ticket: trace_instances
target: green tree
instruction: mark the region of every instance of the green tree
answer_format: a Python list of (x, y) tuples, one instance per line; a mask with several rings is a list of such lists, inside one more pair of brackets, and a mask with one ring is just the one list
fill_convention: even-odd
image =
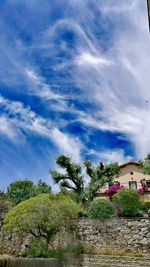
[(20, 202), (36, 195), (36, 190), (35, 186), (33, 182), (29, 180), (18, 180), (14, 182), (13, 182), (8, 186), (7, 191), (8, 197), (14, 206), (15, 205), (16, 205), (20, 203)]
[(38, 182), (37, 186), (36, 187), (36, 195), (46, 193), (51, 193), (51, 186), (50, 186), (45, 182), (40, 179)]
[(144, 174), (150, 175), (150, 155), (149, 153), (145, 159), (140, 161), (139, 164), (140, 162), (140, 167), (142, 170)]
[(79, 195), (83, 192), (84, 188), (84, 184), (83, 177), (81, 173), (82, 170), (80, 165), (78, 164), (73, 163), (70, 158), (63, 155), (60, 155), (56, 160), (57, 165), (62, 168), (65, 169), (65, 173), (63, 174), (54, 170), (51, 170), (50, 173), (54, 181), (59, 184), (61, 188), (64, 187), (65, 187), (72, 190), (78, 194)]
[(84, 164), (85, 164), (86, 172), (90, 179), (89, 183), (85, 191), (84, 197), (88, 199), (88, 201), (92, 201), (96, 196), (99, 189), (103, 187), (106, 183), (111, 183), (113, 178), (119, 174), (119, 168), (118, 163), (113, 163), (104, 165), (101, 161), (96, 167), (93, 166), (91, 161), (87, 160)]
[(41, 180), (40, 179), (37, 185), (36, 185), (30, 180), (17, 180), (9, 185), (7, 189), (7, 193), (9, 200), (13, 203), (11, 204), (16, 205), (23, 201), (39, 194), (45, 193), (49, 193), (51, 192), (51, 188), (48, 184)]
[(63, 155), (60, 155), (56, 160), (57, 165), (62, 168), (65, 169), (65, 173), (61, 173), (51, 169), (50, 173), (54, 181), (59, 184), (62, 189), (64, 187), (73, 191), (77, 194), (77, 200), (83, 202), (83, 203), (92, 201), (95, 196), (96, 196), (99, 189), (107, 183), (111, 182), (114, 176), (119, 174), (119, 167), (117, 163), (112, 163), (107, 165), (103, 165), (102, 161), (95, 167), (93, 166), (91, 161), (87, 160), (84, 163), (86, 171), (87, 174), (90, 178), (89, 182), (87, 186), (85, 186), (84, 179), (82, 173), (82, 169), (80, 165), (78, 164), (72, 163), (71, 159)]
[(121, 215), (125, 216), (129, 216), (133, 217), (139, 214), (139, 211), (141, 207), (141, 204), (140, 197), (137, 191), (133, 189), (120, 189), (112, 198), (114, 203), (120, 208), (121, 214)]
[(80, 206), (71, 199), (67, 197), (62, 194), (55, 195), (49, 194), (42, 194), (24, 201), (19, 204), (10, 210), (5, 217), (4, 222), (4, 232), (7, 234), (16, 233), (21, 238), (24, 234), (28, 234), (28, 233), (32, 234), (36, 238), (43, 238), (46, 242), (47, 248), (53, 235), (57, 233), (62, 225), (66, 225), (69, 220), (77, 217), (81, 209)]

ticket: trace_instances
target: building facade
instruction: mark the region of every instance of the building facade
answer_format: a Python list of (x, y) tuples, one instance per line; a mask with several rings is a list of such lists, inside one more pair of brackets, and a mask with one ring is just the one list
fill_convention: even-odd
[[(150, 175), (145, 175), (139, 167), (139, 163), (134, 162), (130, 161), (119, 166), (120, 168), (120, 172), (118, 177), (114, 177), (113, 182), (114, 183), (120, 183), (125, 188), (131, 188), (137, 190), (138, 190), (141, 188), (142, 184), (144, 184), (145, 190), (143, 197), (145, 200), (150, 200)], [(107, 186), (103, 188), (102, 188), (100, 192), (101, 195), (104, 195), (105, 190), (109, 187)]]

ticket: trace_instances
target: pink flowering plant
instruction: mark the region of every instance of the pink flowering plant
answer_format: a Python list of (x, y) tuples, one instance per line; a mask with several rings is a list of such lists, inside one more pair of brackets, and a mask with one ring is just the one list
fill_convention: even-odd
[(144, 194), (146, 190), (146, 184), (143, 182), (141, 182), (141, 185), (138, 190), (137, 190), (139, 194)]
[(113, 195), (117, 193), (117, 191), (124, 188), (123, 185), (118, 182), (119, 183), (115, 183), (110, 186), (107, 190), (105, 190), (104, 194), (109, 197), (109, 200), (112, 201), (112, 199)]

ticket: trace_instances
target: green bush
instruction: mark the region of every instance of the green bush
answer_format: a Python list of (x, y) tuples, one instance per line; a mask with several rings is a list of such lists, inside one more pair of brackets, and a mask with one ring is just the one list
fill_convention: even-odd
[(143, 201), (142, 203), (142, 207), (141, 208), (144, 212), (148, 212), (149, 209), (150, 211), (150, 201)]
[(131, 217), (138, 216), (141, 208), (141, 204), (140, 197), (137, 191), (133, 189), (120, 189), (113, 197), (113, 201), (120, 209), (121, 215), (127, 217)]
[(38, 258), (63, 258), (63, 255), (64, 253), (62, 249), (54, 250), (48, 250), (48, 249), (44, 241), (39, 239), (35, 239), (30, 246), (31, 247), (26, 248), (25, 255), (23, 255), (27, 257)]
[(108, 219), (110, 219), (115, 216), (113, 215), (115, 214), (114, 209), (112, 204), (109, 200), (105, 199), (96, 199), (92, 201), (89, 207), (88, 213), (90, 218), (103, 220)]
[(35, 239), (28, 248), (27, 247), (24, 256), (24, 257), (41, 258), (56, 258), (63, 259), (65, 253), (74, 253), (78, 255), (85, 253), (85, 249), (83, 245), (82, 244), (78, 244), (74, 246), (70, 245), (63, 248), (58, 248), (55, 250), (49, 250), (46, 245), (44, 241), (45, 240), (39, 239)]

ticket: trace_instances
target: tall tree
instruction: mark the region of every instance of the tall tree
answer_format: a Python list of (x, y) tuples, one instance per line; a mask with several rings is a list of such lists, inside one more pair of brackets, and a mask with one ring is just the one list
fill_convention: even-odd
[(65, 187), (66, 188), (73, 190), (74, 192), (78, 194), (78, 200), (84, 202), (93, 200), (93, 199), (97, 194), (98, 190), (107, 183), (110, 183), (115, 175), (119, 174), (119, 167), (117, 163), (113, 163), (106, 165), (105, 165), (101, 162), (95, 167), (93, 166), (91, 161), (87, 160), (84, 164), (85, 165), (86, 173), (90, 178), (89, 182), (87, 186), (85, 185), (81, 167), (79, 164), (75, 164), (71, 162), (71, 159), (63, 155), (60, 155), (56, 160), (57, 165), (62, 168), (65, 169), (65, 173), (61, 173), (54, 170), (50, 171), (50, 173), (52, 176), (55, 182), (60, 185), (61, 188)]
[(54, 170), (51, 170), (50, 173), (53, 179), (56, 183), (60, 185), (61, 189), (63, 187), (65, 187), (72, 190), (78, 194), (80, 195), (83, 192), (84, 188), (84, 184), (83, 177), (81, 173), (82, 170), (80, 165), (78, 164), (73, 163), (70, 158), (63, 155), (60, 155), (56, 160), (57, 165), (65, 170), (65, 173), (61, 173)]
[(103, 187), (106, 183), (111, 183), (114, 177), (115, 176), (119, 174), (119, 168), (118, 163), (112, 163), (104, 165), (101, 161), (96, 167), (93, 166), (91, 161), (88, 160), (84, 162), (85, 166), (87, 175), (90, 177), (90, 180), (87, 187), (85, 191), (85, 197), (89, 200), (87, 201), (92, 201), (95, 196), (96, 196), (99, 189)]

